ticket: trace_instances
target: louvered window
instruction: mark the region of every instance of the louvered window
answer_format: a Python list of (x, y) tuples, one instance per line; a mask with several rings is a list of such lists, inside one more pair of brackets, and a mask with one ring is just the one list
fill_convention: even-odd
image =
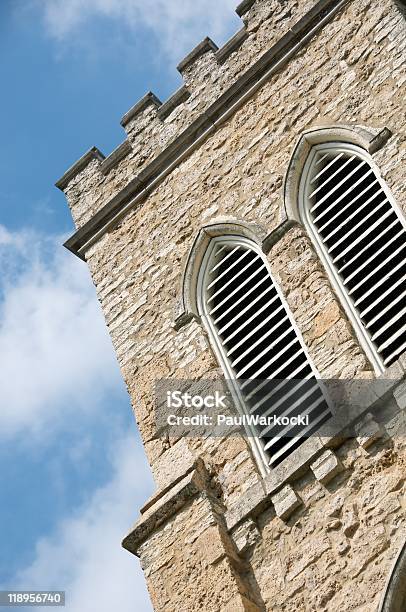
[(200, 274), (200, 309), (212, 337), (214, 346), (227, 378), (232, 382), (240, 411), (246, 414), (267, 416), (271, 413), (278, 416), (309, 415), (308, 426), (295, 425), (250, 426), (249, 433), (253, 438), (256, 449), (267, 465), (275, 465), (281, 461), (328, 419), (330, 413), (315, 371), (307, 355), (303, 341), (293, 321), (287, 305), (272, 277), (265, 257), (255, 244), (243, 238), (231, 237), (213, 238), (207, 250)]
[(336, 288), (342, 299), (376, 370), (381, 372), (398, 358), (406, 349), (406, 226), (402, 213), (398, 210), (386, 185), (380, 177), (371, 160), (363, 150), (351, 145), (329, 143), (313, 147), (303, 173), (301, 194), (304, 217), (321, 255), (336, 284)]

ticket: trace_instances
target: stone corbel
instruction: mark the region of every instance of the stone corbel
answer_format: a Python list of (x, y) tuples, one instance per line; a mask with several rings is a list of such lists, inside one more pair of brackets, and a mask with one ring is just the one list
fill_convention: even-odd
[(146, 503), (141, 511), (141, 516), (122, 541), (122, 546), (134, 555), (138, 556), (138, 549), (152, 534), (155, 530), (177, 513), (189, 500), (198, 495), (210, 491), (209, 476), (204, 464), (202, 460), (198, 459), (194, 465), (182, 479), (170, 487), (165, 489), (158, 490), (150, 500)]

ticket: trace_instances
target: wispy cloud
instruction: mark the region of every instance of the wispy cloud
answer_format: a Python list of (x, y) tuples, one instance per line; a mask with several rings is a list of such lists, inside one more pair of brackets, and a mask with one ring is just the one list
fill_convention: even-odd
[(140, 507), (152, 489), (150, 473), (142, 450), (135, 451), (135, 436), (131, 435), (115, 441), (114, 448), (110, 450), (114, 473), (110, 482), (94, 492), (87, 504), (77, 511), (75, 516), (62, 520), (53, 534), (37, 542), (35, 560), (29, 567), (22, 569), (14, 579), (12, 588), (40, 590), (51, 589), (66, 591), (66, 612), (109, 612), (116, 610), (123, 612), (148, 612), (152, 610), (141, 569), (136, 558), (120, 548), (120, 540), (134, 521), (136, 509)]
[[(92, 410), (97, 404), (97, 398), (121, 385), (120, 376), (102, 316), (86, 266), (74, 258), (61, 247), (61, 238), (44, 238), (29, 232), (11, 232), (0, 226), (0, 430), (3, 435), (12, 435), (24, 429), (39, 433), (47, 426), (60, 424), (75, 413)], [(89, 396), (95, 400), (89, 403)]]
[(135, 35), (143, 30), (149, 31), (156, 38), (157, 48), (177, 60), (196, 45), (204, 35), (209, 35), (216, 41), (222, 42), (239, 26), (234, 11), (238, 0), (223, 0), (219, 2), (215, 0), (148, 0), (86, 0), (39, 0), (48, 32), (57, 40), (64, 41), (73, 37), (78, 41), (78, 35), (97, 18), (106, 18), (121, 24), (123, 28), (130, 28)]
[[(0, 433), (2, 437), (25, 432), (38, 449), (43, 445), (43, 440), (58, 428), (61, 444), (67, 444), (62, 432), (73, 418), (79, 428), (89, 413), (109, 403), (122, 382), (86, 266), (64, 251), (61, 246), (62, 237), (45, 238), (29, 231), (11, 232), (0, 225)], [(108, 612), (112, 610), (150, 612), (151, 608), (143, 575), (137, 560), (120, 546), (121, 539), (136, 518), (137, 512), (153, 489), (151, 473), (134, 427), (130, 432), (123, 431), (124, 425), (111, 422), (111, 436), (104, 436), (102, 431), (81, 431), (73, 438), (68, 463), (61, 465), (59, 455), (55, 458), (54, 490), (64, 489), (64, 466), (68, 474), (71, 464), (89, 475), (85, 478), (87, 490), (86, 502), (69, 515), (53, 517), (50, 533), (36, 541), (34, 560), (26, 567), (21, 567), (3, 588), (44, 590), (59, 589), (67, 591), (66, 612)], [(103, 471), (110, 475), (107, 483), (95, 489), (89, 474), (89, 464), (92, 460), (92, 443), (105, 443)], [(30, 530), (34, 530), (37, 518), (32, 515)]]

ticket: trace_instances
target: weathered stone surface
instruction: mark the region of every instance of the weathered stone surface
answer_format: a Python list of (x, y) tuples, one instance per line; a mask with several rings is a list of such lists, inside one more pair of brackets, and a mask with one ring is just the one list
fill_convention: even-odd
[(291, 514), (301, 505), (301, 501), (295, 492), (290, 485), (286, 485), (277, 493), (273, 496), (271, 498), (274, 505), (277, 516), (284, 520), (288, 519)]
[(305, 472), (312, 459), (323, 449), (323, 443), (319, 437), (313, 436), (308, 439), (299, 447), (295, 453), (289, 456), (280, 464), (273, 469), (264, 479), (265, 490), (267, 494), (272, 494), (280, 488), (283, 483), (291, 481), (299, 477)]
[(249, 549), (255, 545), (257, 541), (260, 537), (260, 533), (256, 525), (252, 519), (248, 519), (233, 531), (232, 535), (238, 552), (242, 554), (246, 553)]
[(232, 506), (230, 506), (226, 513), (225, 518), (229, 530), (233, 529), (237, 524), (248, 516), (253, 513), (257, 513), (258, 509), (262, 507), (266, 504), (266, 495), (263, 484), (261, 481), (249, 488), (245, 494), (241, 496), (236, 504)]
[(187, 439), (182, 438), (160, 456), (155, 462), (152, 462), (151, 466), (156, 484), (158, 488), (163, 488), (167, 487), (185, 475), (192, 467), (196, 458), (196, 454), (191, 451)]
[(401, 383), (394, 391), (394, 396), (398, 405), (401, 409), (406, 409), (406, 383)]
[(178, 483), (168, 490), (164, 489), (153, 496), (152, 500), (144, 506), (142, 516), (123, 541), (123, 546), (135, 554), (137, 554), (138, 549), (155, 529), (170, 518), (191, 499), (199, 493), (208, 489), (207, 478), (204, 468), (201, 463), (191, 473), (186, 476)]
[(299, 547), (298, 550), (292, 553), (288, 560), (287, 568), (288, 572), (286, 576), (287, 581), (291, 581), (295, 578), (305, 569), (311, 564), (321, 557), (331, 546), (329, 540), (326, 536), (321, 539), (313, 539), (304, 546)]
[[(141, 563), (148, 581), (148, 586), (154, 609), (168, 611), (201, 609), (213, 612), (225, 609), (229, 602), (233, 602), (237, 609), (258, 611), (250, 594), (245, 576), (240, 572), (234, 558), (229, 555), (232, 545), (218, 520), (217, 514), (209, 499), (203, 495), (198, 495), (190, 503), (185, 505), (164, 524), (158, 527), (146, 542), (139, 549)], [(246, 601), (250, 602), (251, 608), (244, 608)]]
[(383, 379), (394, 381), (395, 384), (401, 380), (404, 376), (403, 368), (402, 368), (400, 360), (396, 361), (390, 366), (385, 370), (385, 372), (378, 377), (378, 380), (385, 380)]
[(256, 605), (255, 603), (243, 596), (239, 596), (230, 601), (223, 609), (222, 607), (222, 612), (262, 612), (263, 608)]
[(376, 422), (371, 414), (367, 413), (360, 422), (355, 425), (355, 429), (357, 436), (357, 440), (362, 448), (366, 449), (370, 446), (383, 435), (382, 429), (379, 423)]
[(310, 466), (317, 480), (319, 480), (322, 484), (326, 484), (329, 482), (344, 469), (342, 463), (336, 456), (333, 452), (328, 450), (326, 451)]
[(374, 559), (384, 550), (389, 546), (389, 538), (383, 525), (380, 525), (372, 530), (367, 530), (367, 532), (359, 533), (354, 541), (352, 548), (352, 561), (349, 566), (349, 575), (354, 578), (358, 576), (367, 566)]
[(385, 428), (389, 436), (393, 439), (395, 444), (401, 448), (406, 448), (406, 411), (399, 411), (390, 421), (385, 424)]

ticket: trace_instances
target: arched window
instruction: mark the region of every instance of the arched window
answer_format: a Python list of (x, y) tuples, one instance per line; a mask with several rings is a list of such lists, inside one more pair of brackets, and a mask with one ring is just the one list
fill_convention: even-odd
[(303, 169), (299, 190), (299, 213), (332, 280), (338, 295), (346, 309), (361, 342), (377, 372), (381, 373), (406, 350), (406, 227), (404, 217), (397, 207), (369, 154), (358, 146), (341, 142), (333, 143), (315, 144), (311, 149)]
[(199, 313), (208, 331), (218, 359), (230, 384), (240, 412), (247, 415), (267, 416), (271, 414), (286, 418), (297, 415), (308, 416), (308, 424), (247, 425), (256, 454), (268, 465), (277, 465), (330, 417), (330, 411), (317, 378), (317, 374), (308, 356), (301, 336), (291, 316), (289, 308), (271, 274), (267, 260), (263, 253), (253, 241), (239, 236), (219, 236), (211, 239), (201, 263), (198, 279), (197, 298)]

